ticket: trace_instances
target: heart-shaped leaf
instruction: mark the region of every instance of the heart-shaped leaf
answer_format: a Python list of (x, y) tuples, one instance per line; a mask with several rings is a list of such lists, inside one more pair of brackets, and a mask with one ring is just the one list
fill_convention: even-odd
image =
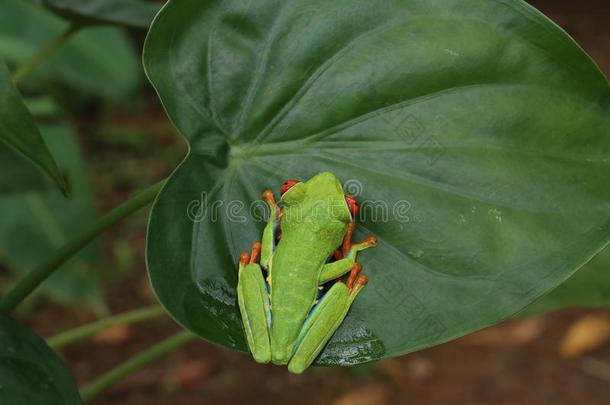
[[(109, 98), (121, 98), (132, 94), (142, 75), (132, 45), (120, 29), (112, 27), (94, 27), (80, 30), (54, 53), (50, 57), (46, 62), (36, 69), (26, 81), (22, 82), (22, 86), (26, 86), (37, 78), (60, 80), (77, 88)], [(27, 62), (38, 51), (53, 38), (58, 36), (69, 27), (66, 22), (47, 11), (21, 0), (1, 0), (0, 5), (0, 53), (4, 55), (8, 63), (16, 66)]]
[(34, 0), (39, 4), (47, 8), (70, 21), (83, 25), (122, 25), (140, 28), (148, 28), (154, 17), (162, 6), (159, 2), (153, 3), (140, 0), (89, 0), (85, 1), (79, 0)]
[[(65, 198), (58, 190), (49, 190), (45, 192), (0, 196), (0, 212), (11, 213), (0, 217), (0, 261), (20, 277), (49, 257), (69, 240), (70, 236), (81, 231), (97, 217), (93, 195), (74, 135), (66, 128), (44, 124), (40, 130), (52, 153), (58, 159), (70, 185), (70, 198)], [(99, 313), (105, 310), (101, 288), (99, 274), (94, 267), (99, 261), (98, 246), (91, 244), (70, 260), (41, 285), (37, 292), (44, 294), (66, 305), (90, 306)]]
[(357, 239), (371, 233), (379, 238), (379, 246), (358, 256), (370, 280), (316, 364), (348, 365), (401, 354), (443, 342), (511, 316), (562, 282), (603, 247), (610, 237), (610, 191), (606, 180), (610, 167), (610, 91), (605, 77), (588, 57), (561, 29), (523, 1), (453, 0), (222, 1), (194, 2), (170, 0), (155, 20), (146, 40), (144, 66), (173, 123), (190, 143), (190, 153), (167, 182), (152, 210), (148, 235), (147, 261), (150, 278), (160, 301), (182, 325), (209, 340), (235, 349), (246, 350), (235, 294), (237, 255), (261, 237), (263, 224), (259, 201), (262, 190), (277, 187), (288, 178), (307, 179), (321, 170), (334, 172), (361, 201)]
[(20, 94), (13, 84), (10, 73), (4, 61), (0, 58), (0, 154), (3, 158), (0, 162), (2, 173), (0, 177), (0, 192), (4, 193), (8, 192), (21, 191), (41, 186), (44, 182), (30, 171), (25, 164), (27, 159), (32, 164), (45, 171), (57, 184), (65, 192), (65, 184), (60, 172), (43, 139), (29, 111), (23, 102)]
[(29, 329), (4, 315), (0, 315), (0, 403), (15, 405), (50, 405), (83, 404), (70, 372), (63, 364), (60, 359), (42, 339)]
[(571, 278), (551, 292), (532, 304), (524, 310), (523, 315), (529, 315), (542, 313), (557, 309), (568, 307), (610, 307), (610, 248), (606, 248), (575, 273)]

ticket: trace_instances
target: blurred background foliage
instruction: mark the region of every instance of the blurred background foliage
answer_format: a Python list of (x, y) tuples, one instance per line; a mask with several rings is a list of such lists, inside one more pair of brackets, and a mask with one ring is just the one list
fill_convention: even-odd
[[(11, 214), (0, 216), (0, 259), (14, 270), (14, 276), (21, 276), (41, 262), (68, 241), (70, 237), (96, 218), (97, 212), (89, 180), (74, 133), (70, 128), (48, 123), (40, 126), (43, 137), (69, 183), (70, 198), (66, 199), (55, 187), (40, 193), (31, 192), (26, 194), (5, 195), (0, 197), (0, 211)], [(100, 253), (98, 244), (93, 244), (80, 252), (42, 285), (38, 292), (66, 305), (75, 306), (88, 305), (99, 315), (106, 312), (100, 282)], [(30, 300), (36, 297), (36, 293)]]
[[(105, 211), (121, 201), (120, 195), (100, 202), (93, 189), (101, 196), (110, 189), (117, 187), (127, 194), (134, 189), (144, 187), (161, 178), (178, 162), (184, 151), (182, 147), (151, 153), (150, 160), (145, 156), (159, 146), (150, 140), (151, 136), (163, 137), (161, 144), (178, 140), (160, 114), (154, 113), (161, 122), (158, 127), (149, 121), (145, 84), (138, 45), (144, 38), (145, 30), (128, 30), (104, 25), (83, 27), (55, 52), (19, 86), (26, 104), (35, 118), (43, 137), (69, 185), (70, 195), (67, 199), (29, 162), (0, 144), (0, 157), (10, 170), (3, 170), (1, 176), (18, 177), (25, 188), (7, 194), (7, 187), (0, 196), (0, 211), (9, 214), (0, 216), (0, 265), (5, 269), (0, 274), (0, 292), (6, 291), (18, 277), (34, 267), (99, 215), (100, 205)], [(133, 253), (128, 241), (118, 236), (106, 250), (96, 241), (67, 263), (36, 291), (19, 311), (30, 311), (41, 296), (73, 308), (87, 308), (99, 316), (108, 313), (103, 284), (115, 282), (133, 266)], [(3, 0), (0, 4), (0, 54), (13, 72), (49, 42), (69, 28), (70, 22), (29, 1), (17, 0)], [(145, 28), (161, 4), (145, 3), (148, 13), (139, 28)], [(127, 227), (145, 228), (146, 212), (129, 219)], [(83, 158), (84, 149), (95, 150), (99, 147), (105, 153)], [(143, 158), (150, 167), (141, 169), (139, 158)], [(84, 139), (78, 136), (79, 129), (88, 135)]]
[[(24, 91), (44, 90), (48, 86), (55, 84), (64, 84), (85, 93), (115, 100), (123, 100), (135, 94), (143, 78), (137, 51), (129, 40), (125, 32), (119, 28), (105, 27), (91, 27), (80, 31), (46, 61), (24, 84)], [(41, 8), (22, 0), (3, 0), (0, 4), (0, 52), (11, 66), (17, 66), (27, 61), (51, 39), (59, 35), (68, 28), (69, 23)]]

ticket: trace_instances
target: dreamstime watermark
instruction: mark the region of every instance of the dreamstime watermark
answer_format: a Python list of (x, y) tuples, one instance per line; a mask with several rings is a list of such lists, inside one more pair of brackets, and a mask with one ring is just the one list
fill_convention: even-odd
[[(247, 203), (240, 199), (226, 200), (210, 199), (206, 191), (200, 193), (199, 198), (193, 200), (188, 203), (186, 211), (187, 217), (194, 222), (208, 221), (214, 223), (220, 220), (235, 223), (245, 223), (249, 221), (256, 223), (266, 223), (270, 215), (270, 208), (261, 198)], [(363, 185), (359, 180), (350, 179), (344, 183), (343, 188), (346, 194), (358, 198), (359, 202), (359, 209), (356, 219), (357, 223), (380, 223), (395, 222), (406, 223), (412, 220), (410, 213), (413, 205), (407, 200), (398, 200), (391, 202), (381, 200), (361, 199), (363, 192)], [(337, 200), (330, 198), (317, 200), (313, 206), (301, 207), (297, 205), (289, 210), (285, 210), (284, 215), (285, 220), (294, 221), (307, 221), (313, 216), (340, 216), (347, 207), (347, 202), (343, 200)]]
[(427, 158), (427, 164), (434, 165), (442, 157), (445, 152), (445, 148), (438, 139), (435, 134), (441, 134), (449, 130), (449, 125), (444, 117), (437, 115), (431, 122), (431, 128), (427, 128), (422, 121), (412, 114), (405, 114), (400, 108), (387, 113), (386, 123), (389, 127), (390, 131), (394, 132), (413, 152), (420, 153)]
[(347, 180), (343, 185), (344, 192), (351, 196), (356, 198), (360, 197), (363, 191), (363, 187), (361, 182), (357, 180), (353, 179), (349, 179), (351, 180)]

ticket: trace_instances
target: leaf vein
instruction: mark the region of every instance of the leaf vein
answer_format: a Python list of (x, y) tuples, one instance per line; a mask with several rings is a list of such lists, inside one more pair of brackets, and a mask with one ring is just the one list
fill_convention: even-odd
[(234, 132), (237, 139), (246, 126), (246, 118), (251, 109), (257, 92), (261, 84), (267, 70), (268, 62), (272, 46), (278, 34), (280, 33), (285, 13), (291, 3), (290, 1), (286, 1), (276, 16), (272, 24), (264, 44), (263, 49), (257, 63), (256, 70), (254, 74), (254, 78), (249, 87), (245, 98), (240, 110)]
[(391, 21), (380, 26), (377, 26), (360, 34), (347, 43), (346, 45), (337, 51), (327, 59), (318, 67), (295, 93), (293, 97), (282, 107), (276, 116), (272, 118), (270, 122), (257, 136), (254, 140), (253, 144), (259, 144), (263, 142), (267, 136), (269, 136), (273, 130), (288, 114), (307, 92), (318, 80), (321, 76), (344, 56), (350, 50), (355, 47), (358, 42), (367, 37), (375, 34), (379, 31), (383, 31), (397, 25), (409, 21), (407, 20), (402, 20), (398, 23)]

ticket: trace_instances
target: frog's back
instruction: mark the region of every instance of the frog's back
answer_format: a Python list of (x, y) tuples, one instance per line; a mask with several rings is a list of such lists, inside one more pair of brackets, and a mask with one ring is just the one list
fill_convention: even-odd
[(338, 220), (325, 223), (323, 229), (315, 226), (298, 227), (282, 230), (282, 237), (273, 255), (271, 266), (271, 284), (272, 330), (271, 336), (272, 346), (272, 358), (275, 363), (284, 364), (288, 362), (290, 358), (301, 328), (311, 309), (317, 295), (319, 274), (322, 267), (335, 248), (339, 246), (346, 229), (346, 225)]

